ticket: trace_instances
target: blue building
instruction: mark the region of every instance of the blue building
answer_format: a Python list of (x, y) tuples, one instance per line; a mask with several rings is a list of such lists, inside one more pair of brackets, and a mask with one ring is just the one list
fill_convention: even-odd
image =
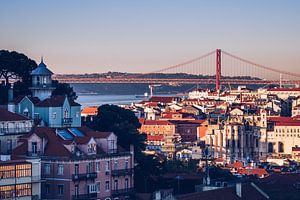
[(66, 96), (53, 96), (51, 95), (54, 89), (52, 82), (52, 77), (53, 73), (49, 70), (42, 60), (38, 67), (31, 72), (32, 80), (32, 86), (29, 88), (32, 92), (32, 96), (23, 96), (16, 98), (14, 102), (15, 106), (15, 112), (39, 121), (40, 125), (50, 127), (56, 128), (71, 127), (81, 127), (81, 105)]

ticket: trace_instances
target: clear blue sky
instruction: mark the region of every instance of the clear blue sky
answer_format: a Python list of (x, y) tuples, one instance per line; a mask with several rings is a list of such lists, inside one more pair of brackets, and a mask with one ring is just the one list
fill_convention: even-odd
[(116, 71), (147, 72), (184, 61), (198, 56), (217, 48), (220, 48), (262, 64), (278, 68), (282, 67), (291, 71), (300, 72), (300, 0), (251, 0), (247, 1), (235, 0), (140, 0), (109, 0), (105, 1), (97, 0), (34, 0), (3, 0), (0, 4), (0, 49), (6, 49), (19, 51), (38, 61), (43, 54), (46, 63), (56, 73), (83, 73)]

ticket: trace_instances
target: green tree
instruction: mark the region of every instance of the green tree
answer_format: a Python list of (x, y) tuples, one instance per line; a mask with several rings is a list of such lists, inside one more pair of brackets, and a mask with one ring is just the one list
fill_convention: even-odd
[(136, 150), (143, 150), (144, 146), (145, 136), (139, 133), (138, 129), (141, 125), (136, 117), (132, 111), (125, 109), (115, 105), (103, 105), (98, 108), (98, 114), (93, 121), (88, 124), (91, 128), (100, 131), (111, 131), (115, 133), (118, 137), (118, 144), (125, 148), (129, 148), (130, 144), (134, 145)]
[(35, 61), (30, 59), (25, 55), (24, 54), (13, 51), (10, 52), (6, 50), (0, 50), (0, 78), (4, 78), (5, 80), (6, 85), (8, 85), (10, 79), (21, 79), (23, 83), (28, 84), (32, 81), (30, 75), (31, 71), (37, 67), (37, 65)]
[(64, 83), (60, 83), (56, 80), (54, 80), (52, 81), (54, 88), (55, 86), (55, 90), (52, 93), (52, 95), (66, 95), (72, 99), (74, 100), (78, 98), (77, 97), (76, 92), (72, 89), (74, 88), (69, 85), (71, 84)]

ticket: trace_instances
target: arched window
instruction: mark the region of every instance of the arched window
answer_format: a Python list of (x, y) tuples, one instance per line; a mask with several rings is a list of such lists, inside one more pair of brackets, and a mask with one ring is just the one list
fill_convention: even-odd
[(68, 111), (67, 108), (64, 112), (64, 118), (68, 118)]
[(269, 153), (273, 153), (274, 151), (273, 143), (268, 143), (268, 151)]
[(284, 144), (282, 142), (278, 142), (278, 151), (279, 153), (283, 153), (284, 151)]
[(28, 117), (29, 116), (29, 112), (28, 108), (25, 108), (23, 111), (23, 115)]

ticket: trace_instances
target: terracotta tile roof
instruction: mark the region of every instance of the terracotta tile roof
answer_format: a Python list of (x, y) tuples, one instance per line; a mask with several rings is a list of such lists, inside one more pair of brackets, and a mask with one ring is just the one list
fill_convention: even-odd
[(138, 119), (140, 124), (144, 124), (145, 123), (145, 119), (144, 118), (140, 118)]
[(155, 96), (151, 97), (148, 101), (150, 102), (165, 103), (172, 103), (175, 99), (176, 101), (177, 97), (163, 96)]
[[(58, 96), (54, 96), (46, 99), (36, 104), (38, 105), (35, 106), (40, 107), (59, 107), (63, 106), (66, 96), (60, 95), (56, 95)], [(80, 104), (76, 103), (76, 102), (69, 98), (68, 99), (71, 106), (80, 106)]]
[(145, 120), (144, 125), (174, 125), (174, 124), (167, 120)]
[(273, 123), (277, 126), (300, 126), (300, 120), (298, 118), (294, 117), (269, 117), (268, 120), (268, 122), (272, 122)]
[(238, 169), (243, 167), (243, 162), (239, 161), (236, 161), (236, 162), (232, 164), (228, 164), (228, 167), (233, 168), (234, 168)]
[[(27, 97), (34, 105), (40, 102), (40, 99), (37, 97), (33, 97), (27, 96)], [(18, 97), (14, 99), (14, 103), (17, 104), (21, 102), (26, 96), (25, 95), (22, 95), (18, 96)]]
[(86, 136), (84, 137), (76, 137), (75, 139), (75, 143), (78, 144), (86, 144), (90, 141), (91, 137), (90, 136)]
[(88, 115), (97, 115), (98, 111), (98, 107), (93, 106), (91, 107), (84, 107), (86, 108), (82, 109), (81, 114)]
[(150, 141), (162, 141), (164, 137), (162, 136), (164, 135), (147, 135), (147, 140)]
[(268, 90), (270, 91), (274, 91), (279, 92), (286, 91), (287, 92), (296, 91), (300, 92), (300, 88), (272, 88)]
[(245, 168), (241, 168), (240, 170), (239, 168), (237, 173), (239, 174), (246, 175), (254, 175), (260, 177), (268, 175), (268, 173), (265, 169), (259, 168), (249, 169)]
[(85, 126), (83, 127), (78, 128), (78, 130), (82, 131), (87, 136), (95, 138), (106, 138), (110, 136), (113, 132), (105, 132), (95, 131)]
[(0, 121), (17, 121), (30, 120), (30, 119), (22, 115), (16, 113), (12, 113), (12, 112), (5, 110), (7, 109), (0, 108)]
[(300, 174), (296, 173), (290, 174), (279, 174), (275, 173), (265, 178), (260, 180), (260, 182), (256, 184), (271, 197), (269, 198), (272, 199), (285, 199), (290, 200), (299, 199), (300, 192), (296, 185), (299, 185), (300, 181)]
[[(21, 137), (22, 138), (28, 138), (35, 133), (38, 137), (47, 139), (47, 143), (44, 152), (44, 156), (70, 156), (71, 152), (69, 151), (64, 147), (65, 141), (64, 141), (56, 135), (55, 130), (56, 129), (45, 127), (35, 127), (32, 131), (32, 132)], [(22, 140), (25, 142), (18, 147), (14, 149), (13, 154), (18, 155), (24, 155), (27, 151), (27, 141)]]
[[(69, 145), (73, 143), (76, 144), (87, 144), (93, 136), (93, 138), (106, 138), (112, 134), (112, 132), (100, 132), (94, 131), (86, 127), (82, 127), (77, 129), (82, 132), (84, 135), (83, 137), (74, 137), (74, 140), (65, 140), (60, 137), (56, 134), (56, 129), (54, 128), (42, 127), (35, 127), (31, 132), (27, 134), (20, 137), (19, 138), (19, 142), (22, 144), (18, 146), (13, 150), (13, 155), (18, 156), (26, 154), (28, 147), (27, 149), (28, 142), (28, 138), (35, 134), (39, 137), (47, 140), (46, 146), (45, 147), (43, 156), (49, 156), (68, 157), (72, 155), (72, 151), (71, 153), (64, 145)], [(67, 131), (69, 130), (67, 129), (63, 129)]]

